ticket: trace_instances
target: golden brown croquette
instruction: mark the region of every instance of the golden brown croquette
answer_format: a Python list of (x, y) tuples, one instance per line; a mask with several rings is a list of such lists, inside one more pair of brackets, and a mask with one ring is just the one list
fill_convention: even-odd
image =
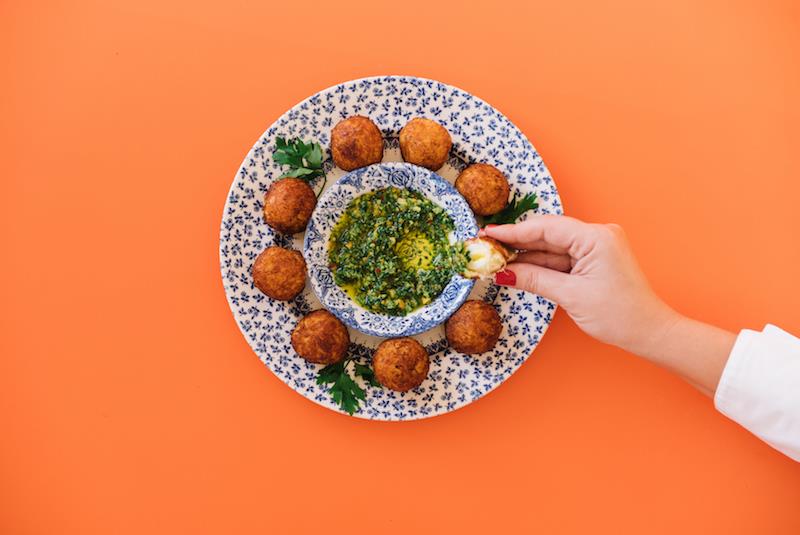
[(467, 265), (462, 275), (467, 278), (472, 278), (491, 279), (494, 274), (505, 269), (508, 263), (513, 261), (517, 257), (517, 253), (500, 242), (490, 237), (476, 237), (465, 241), (464, 245), (469, 258)]
[(477, 163), (467, 167), (460, 173), (455, 182), (455, 187), (467, 201), (475, 214), (483, 216), (489, 216), (501, 211), (507, 206), (510, 192), (510, 187), (506, 176), (496, 168), (490, 165), (482, 163)]
[(450, 135), (446, 129), (435, 121), (425, 118), (413, 118), (401, 130), (399, 136), (399, 142), (402, 155), (406, 162), (418, 165), (436, 171), (442, 167), (448, 158), (452, 143)]
[(266, 223), (279, 232), (286, 234), (294, 234), (304, 230), (316, 205), (316, 195), (307, 182), (296, 178), (285, 178), (277, 181), (272, 184), (266, 194), (264, 201), (263, 212)]
[(408, 337), (385, 340), (379, 345), (373, 357), (373, 367), (376, 379), (384, 386), (393, 390), (403, 392), (415, 388), (421, 384), (427, 376), (429, 369), (429, 357), (424, 347), (415, 339)]
[(300, 320), (291, 335), (291, 343), (298, 355), (311, 362), (321, 364), (330, 364), (341, 361), (346, 355), (350, 340), (349, 334), (345, 325), (332, 314), (326, 310), (320, 309), (310, 313)]
[(285, 249), (280, 247), (272, 246), (263, 250), (256, 259), (252, 268), (252, 274), (254, 285), (266, 295), (274, 299), (287, 301), (293, 299), (304, 289), (306, 280), (306, 263), (300, 251)]
[(451, 347), (457, 351), (467, 354), (476, 354), (486, 352), (493, 348), (498, 340), (502, 330), (502, 325), (499, 315), (493, 306), (482, 301), (468, 300), (447, 321), (445, 327), (446, 337)]
[(333, 129), (331, 133), (331, 151), (334, 162), (341, 169), (349, 171), (380, 162), (383, 157), (383, 138), (379, 129), (369, 118), (362, 116), (353, 116), (339, 122)]

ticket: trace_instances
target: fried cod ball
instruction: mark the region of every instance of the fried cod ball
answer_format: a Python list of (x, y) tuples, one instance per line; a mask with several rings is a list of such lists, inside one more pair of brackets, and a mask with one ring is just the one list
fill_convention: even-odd
[(326, 365), (341, 361), (346, 355), (350, 340), (349, 334), (344, 324), (332, 314), (326, 310), (320, 309), (310, 313), (300, 320), (291, 335), (291, 343), (298, 355), (311, 362)]
[(334, 162), (341, 169), (349, 171), (382, 161), (384, 148), (382, 134), (378, 128), (369, 118), (362, 116), (353, 116), (339, 122), (333, 129), (331, 133), (331, 151)]
[(305, 288), (306, 274), (306, 263), (302, 255), (299, 251), (274, 246), (267, 248), (258, 255), (252, 267), (252, 274), (254, 285), (267, 296), (279, 300), (288, 301), (297, 296)]
[(492, 305), (482, 301), (468, 300), (447, 321), (445, 327), (446, 337), (451, 347), (460, 353), (469, 354), (477, 354), (491, 350), (498, 340), (502, 330), (502, 325), (499, 315)]
[(475, 214), (483, 216), (489, 216), (501, 211), (507, 206), (510, 192), (510, 187), (506, 176), (495, 167), (484, 163), (477, 163), (467, 167), (460, 173), (455, 182), (455, 187), (466, 200)]
[(465, 270), (462, 274), (465, 278), (470, 278), (491, 279), (495, 273), (502, 271), (506, 268), (507, 263), (511, 262), (517, 257), (517, 253), (510, 249), (500, 242), (490, 237), (477, 237), (465, 241), (464, 246), (469, 256), (469, 260)]
[(386, 340), (379, 345), (373, 357), (373, 367), (376, 379), (384, 386), (392, 390), (403, 392), (413, 389), (420, 385), (426, 378), (429, 370), (429, 357), (423, 346), (413, 338), (405, 337)]
[(308, 183), (303, 180), (295, 178), (284, 178), (273, 183), (268, 190), (264, 200), (263, 210), (265, 222), (280, 233), (287, 234), (293, 234), (304, 230), (311, 216), (316, 204), (316, 195)]
[(436, 171), (442, 167), (448, 158), (452, 143), (451, 137), (446, 129), (435, 121), (424, 118), (413, 118), (401, 130), (399, 136), (399, 142), (402, 155), (405, 161), (414, 164)]

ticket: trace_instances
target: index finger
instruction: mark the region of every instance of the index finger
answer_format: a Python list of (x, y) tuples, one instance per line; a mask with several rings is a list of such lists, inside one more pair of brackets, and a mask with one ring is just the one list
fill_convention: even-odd
[(486, 235), (518, 249), (530, 249), (542, 242), (563, 250), (568, 251), (584, 232), (588, 229), (589, 225), (579, 220), (566, 216), (544, 215), (534, 215), (519, 223), (495, 226), (489, 225), (483, 230)]

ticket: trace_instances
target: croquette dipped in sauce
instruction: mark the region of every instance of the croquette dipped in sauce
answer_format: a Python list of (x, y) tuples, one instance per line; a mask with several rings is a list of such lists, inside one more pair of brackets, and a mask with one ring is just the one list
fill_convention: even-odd
[(382, 135), (379, 129), (369, 118), (362, 116), (353, 116), (340, 121), (331, 131), (331, 151), (334, 162), (341, 169), (349, 171), (380, 162), (383, 157), (384, 148)]
[(350, 341), (349, 334), (345, 325), (327, 310), (321, 309), (310, 313), (300, 320), (291, 335), (291, 343), (298, 355), (311, 362), (325, 365), (339, 362), (345, 357)]
[(286, 301), (293, 299), (304, 289), (306, 280), (306, 263), (300, 251), (285, 249), (274, 245), (265, 249), (256, 259), (253, 265), (252, 274), (254, 285), (267, 296), (274, 299)]
[(429, 357), (424, 347), (415, 339), (408, 337), (385, 340), (379, 345), (373, 357), (373, 367), (376, 379), (384, 386), (392, 390), (403, 392), (413, 389), (420, 385), (426, 378), (429, 370)]
[(284, 178), (273, 183), (265, 195), (263, 210), (265, 222), (279, 232), (289, 235), (303, 231), (309, 220), (316, 205), (316, 195), (306, 181), (295, 178)]
[(440, 169), (448, 159), (452, 143), (450, 135), (446, 129), (438, 123), (430, 119), (417, 117), (409, 121), (401, 130), (399, 136), (399, 142), (403, 159), (407, 162), (427, 168), (433, 171)]
[(493, 278), (494, 274), (504, 270), (509, 262), (513, 262), (517, 258), (517, 253), (500, 242), (488, 236), (470, 238), (463, 243), (468, 257), (468, 261), (462, 275), (467, 278), (478, 279), (478, 278), (487, 280)]
[(482, 216), (488, 216), (498, 213), (507, 206), (510, 192), (509, 183), (505, 175), (492, 165), (481, 163), (477, 163), (469, 166), (460, 173), (455, 182), (455, 187), (466, 200), (475, 214)]
[(460, 353), (469, 354), (476, 354), (483, 353), (492, 349), (498, 340), (502, 330), (502, 325), (499, 315), (493, 306), (482, 301), (468, 300), (447, 321), (445, 327), (446, 337), (451, 347)]

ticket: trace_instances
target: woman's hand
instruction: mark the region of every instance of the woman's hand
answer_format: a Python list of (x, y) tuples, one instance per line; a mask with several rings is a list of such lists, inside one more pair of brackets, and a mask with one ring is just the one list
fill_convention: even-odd
[(677, 314), (655, 295), (634, 258), (623, 231), (618, 225), (589, 224), (566, 216), (538, 215), (516, 225), (488, 226), (482, 233), (521, 250), (515, 262), (509, 265), (507, 271), (496, 274), (496, 283), (536, 293), (561, 305), (583, 331), (601, 341), (619, 346), (629, 351), (638, 352), (665, 333), (677, 319)]
[(594, 338), (648, 358), (675, 370), (707, 393), (713, 393), (735, 337), (730, 333), (683, 317), (670, 308), (654, 293), (637, 263), (622, 229), (617, 225), (590, 224), (565, 216), (536, 215), (521, 223), (511, 225), (487, 226), (481, 233), (521, 250), (516, 260), (495, 276), (496, 283), (536, 293), (561, 305), (581, 329)]

